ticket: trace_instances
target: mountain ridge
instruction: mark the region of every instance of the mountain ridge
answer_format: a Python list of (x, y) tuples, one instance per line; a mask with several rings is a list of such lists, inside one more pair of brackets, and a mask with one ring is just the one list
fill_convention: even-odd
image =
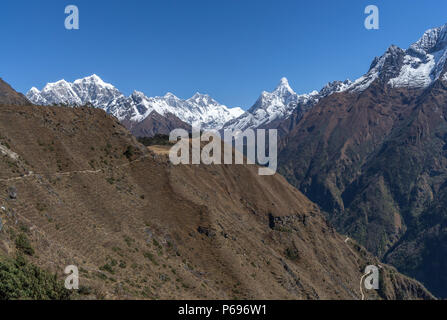
[[(142, 122), (153, 110), (162, 115), (166, 113), (173, 114), (187, 124), (201, 123), (203, 129), (236, 129), (241, 130), (259, 128), (273, 128), (279, 126), (281, 121), (295, 122), (321, 99), (334, 93), (347, 91), (358, 92), (364, 91), (377, 79), (393, 87), (418, 88), (425, 88), (445, 74), (447, 54), (447, 25), (425, 31), (421, 38), (405, 50), (392, 44), (383, 55), (375, 58), (372, 62), (368, 72), (356, 80), (334, 81), (327, 84), (319, 91), (313, 91), (307, 94), (296, 94), (290, 86), (286, 78), (282, 78), (276, 89), (271, 92), (263, 91), (253, 106), (244, 112), (241, 108), (229, 108), (219, 103), (207, 95), (197, 94), (188, 99), (183, 100), (170, 93), (162, 97), (146, 97), (142, 92), (135, 92), (128, 98), (118, 92), (114, 92), (114, 87), (104, 82), (96, 75), (76, 80), (72, 85), (64, 80), (48, 84), (41, 92), (33, 86), (25, 96), (33, 103), (46, 105), (64, 103), (79, 105), (89, 103), (107, 110), (119, 119), (134, 122)], [(97, 100), (85, 97), (85, 90), (81, 90), (81, 84), (87, 79), (92, 79), (101, 86), (106, 88), (111, 96), (104, 100)], [(281, 134), (285, 134), (284, 130), (287, 126), (282, 126)]]
[[(324, 97), (343, 90), (351, 83), (350, 80), (340, 81), (334, 81), (327, 84), (319, 91), (313, 91), (307, 94), (297, 94), (290, 86), (287, 78), (283, 77), (275, 89), (271, 92), (263, 91), (260, 96), (252, 107), (239, 117), (229, 121), (223, 127), (223, 129), (240, 130), (261, 128), (259, 129), (276, 129), (281, 121), (287, 120), (294, 114), (298, 114), (302, 115), (315, 105), (318, 101)], [(286, 131), (284, 126), (280, 132), (283, 135)]]
[(4, 104), (23, 105), (29, 105), (30, 103), (26, 97), (22, 94), (17, 92), (7, 83), (0, 78), (0, 104)]
[(74, 106), (89, 104), (102, 109), (115, 116), (121, 121), (138, 123), (143, 121), (155, 111), (161, 116), (174, 115), (186, 124), (200, 123), (205, 129), (218, 129), (227, 121), (243, 113), (241, 108), (229, 108), (219, 103), (208, 95), (197, 93), (189, 99), (183, 100), (170, 93), (160, 97), (148, 97), (140, 91), (135, 91), (128, 97), (124, 96), (119, 90), (112, 85), (103, 81), (98, 75), (94, 74), (90, 76), (76, 80), (72, 83), (62, 80), (53, 83), (49, 83), (40, 91), (34, 87), (30, 89), (26, 95), (31, 102), (38, 105), (64, 104)]
[(350, 235), (371, 251), (406, 274), (422, 281), (428, 288), (441, 297), (447, 296), (447, 280), (443, 273), (447, 265), (444, 257), (447, 253), (444, 243), (446, 238), (445, 183), (447, 176), (445, 170), (446, 165), (447, 91), (445, 26), (429, 30), (406, 51), (391, 45), (381, 57), (375, 58), (367, 74), (356, 80), (348, 89), (323, 98), (301, 118), (281, 141), (281, 150), (279, 156), (280, 172), (295, 186), (328, 213), (328, 217), (340, 232)]

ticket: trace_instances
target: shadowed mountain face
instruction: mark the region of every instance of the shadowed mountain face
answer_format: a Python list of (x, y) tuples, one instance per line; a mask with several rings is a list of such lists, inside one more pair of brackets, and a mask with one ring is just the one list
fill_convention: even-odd
[(447, 84), (440, 79), (426, 89), (392, 88), (377, 80), (364, 91), (359, 93), (349, 92), (335, 94), (323, 100), (308, 112), (282, 143), (283, 148), (280, 154), (280, 171), (307, 196), (329, 213), (329, 218), (341, 232), (351, 235), (370, 250), (394, 265), (400, 270), (422, 281), (437, 294), (447, 296), (447, 277), (443, 274), (447, 267), (446, 227), (447, 223), (446, 195), (447, 167)]
[(447, 147), (447, 25), (424, 32), (423, 36), (406, 50), (391, 45), (381, 57), (375, 58), (368, 73), (353, 82), (344, 90), (323, 98), (303, 116), (296, 110), (296, 122), (283, 122), (281, 126), (292, 127), (281, 143), (282, 150), (279, 157), (280, 170), (290, 182), (329, 213), (329, 218), (339, 230), (352, 236), (374, 253), (396, 266), (401, 271), (420, 280), (438, 295), (447, 297), (447, 277), (444, 273), (447, 267), (446, 225)]
[(27, 105), (31, 104), (26, 98), (25, 96), (17, 92), (13, 89), (10, 86), (10, 85), (5, 82), (0, 78), (0, 104), (21, 105)]
[[(347, 241), (330, 226), (315, 205), (278, 175), (258, 176), (258, 166), (235, 165), (207, 166), (171, 165), (163, 148), (146, 149), (112, 116), (99, 109), (1, 105), (0, 110), (0, 214), (2, 225), (0, 236), (0, 258), (22, 253), (30, 263), (60, 275), (67, 265), (77, 265), (80, 271), (80, 298), (141, 298), (164, 299), (169, 298), (242, 299), (359, 299), (361, 295), (359, 283), (367, 264), (379, 265), (379, 261), (353, 241)], [(394, 268), (382, 264), (380, 290), (364, 292), (368, 299), (429, 299), (433, 296), (419, 283), (398, 273)]]
[(161, 115), (155, 112), (153, 112), (143, 120), (140, 122), (134, 122), (126, 120), (120, 121), (131, 133), (137, 137), (152, 137), (158, 134), (169, 135), (172, 130), (179, 129), (184, 129), (191, 132), (191, 126), (180, 120), (179, 118), (172, 114)]

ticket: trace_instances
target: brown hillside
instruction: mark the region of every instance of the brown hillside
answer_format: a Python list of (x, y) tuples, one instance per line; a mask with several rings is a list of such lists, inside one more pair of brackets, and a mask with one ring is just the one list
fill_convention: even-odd
[[(0, 216), (3, 226), (0, 235), (0, 251), (2, 256), (13, 256), (21, 249), (30, 262), (57, 274), (63, 280), (63, 270), (68, 265), (77, 265), (81, 273), (81, 294), (73, 297), (86, 298), (131, 299), (138, 298), (161, 299), (175, 298), (212, 299), (250, 298), (263, 299), (361, 299), (359, 284), (365, 265), (380, 263), (362, 248), (338, 234), (329, 226), (316, 206), (278, 175), (266, 177), (258, 176), (256, 166), (172, 166), (163, 152), (155, 153), (138, 144), (133, 136), (112, 117), (97, 109), (81, 108), (14, 106), (0, 106), (0, 208)], [(401, 275), (384, 264), (380, 291), (365, 292), (368, 299), (425, 299), (433, 297), (419, 283)], [(29, 239), (35, 254), (29, 255), (16, 243), (19, 237)]]

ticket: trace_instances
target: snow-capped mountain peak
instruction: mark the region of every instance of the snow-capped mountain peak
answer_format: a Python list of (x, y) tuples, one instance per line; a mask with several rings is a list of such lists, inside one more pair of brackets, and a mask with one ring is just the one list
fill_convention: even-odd
[(198, 105), (206, 108), (210, 106), (218, 106), (220, 105), (217, 101), (212, 98), (207, 94), (195, 93), (192, 97), (186, 100), (189, 103)]
[(134, 99), (140, 98), (144, 98), (145, 96), (145, 94), (144, 93), (140, 91), (134, 90), (132, 94), (131, 93), (131, 97), (136, 98)]
[(264, 91), (254, 105), (248, 111), (238, 118), (231, 121), (225, 125), (226, 128), (241, 129), (260, 127), (264, 126), (278, 119), (287, 119), (294, 112), (303, 113), (314, 105), (321, 99), (334, 93), (346, 91), (360, 92), (366, 89), (375, 81), (380, 81), (384, 84), (392, 87), (425, 88), (438, 79), (447, 80), (447, 25), (426, 31), (420, 39), (405, 50), (393, 45), (387, 48), (383, 55), (374, 59), (367, 73), (354, 81), (347, 80), (330, 82), (318, 92), (314, 91), (308, 94), (298, 95), (291, 88), (286, 78), (282, 79), (274, 91), (270, 92)]
[(211, 101), (211, 102), (215, 102), (210, 96), (206, 94), (202, 94), (198, 92), (197, 92), (190, 98), (186, 100), (189, 101), (193, 102), (193, 101), (197, 103), (207, 103)]
[(290, 87), (289, 82), (287, 78), (283, 77), (284, 78), (281, 78), (280, 82), (274, 91), (274, 92), (278, 94), (282, 94), (282, 95), (286, 93), (292, 94), (296, 94), (294, 90)]
[(445, 64), (447, 57), (447, 24), (437, 28), (427, 30), (420, 39), (411, 45), (408, 49), (404, 50), (394, 45), (390, 46), (382, 56), (375, 58), (368, 73), (358, 79), (350, 86), (345, 90), (358, 91), (364, 91), (371, 83), (377, 79), (392, 87), (423, 88), (427, 87), (440, 78), (445, 71)]
[(180, 99), (172, 93), (171, 92), (167, 92), (164, 96), (164, 98), (168, 99), (171, 98), (176, 99)]
[(288, 118), (297, 108), (302, 108), (304, 109), (312, 105), (314, 101), (318, 101), (319, 92), (315, 91), (308, 94), (299, 95), (292, 89), (287, 79), (284, 76), (280, 81), (276, 88), (271, 92), (263, 91), (254, 105), (246, 112), (237, 118), (225, 124), (224, 129), (243, 130), (250, 128), (256, 128), (265, 126), (274, 121)]
[(161, 115), (173, 114), (183, 121), (190, 124), (200, 122), (203, 128), (210, 129), (212, 128), (219, 129), (228, 121), (241, 115), (244, 111), (239, 108), (229, 108), (219, 103), (208, 95), (197, 93), (188, 100), (183, 100), (170, 93), (162, 97), (147, 97), (143, 92), (135, 91), (127, 98), (117, 89), (112, 84), (104, 82), (98, 75), (95, 74), (81, 79), (76, 80), (72, 83), (62, 80), (52, 83), (47, 84), (41, 91), (34, 87), (30, 89), (26, 96), (31, 102), (41, 105), (66, 104), (73, 106), (78, 106), (88, 104), (92, 105), (114, 115), (120, 120), (127, 120), (133, 122), (141, 122), (153, 112), (157, 112)]
[(256, 109), (266, 109), (264, 108), (276, 109), (269, 112), (281, 112), (279, 113), (287, 112), (289, 105), (297, 100), (298, 96), (295, 92), (290, 86), (287, 78), (283, 77), (280, 81), (276, 88), (271, 92), (263, 91), (259, 99), (251, 109), (253, 111)]
[(440, 27), (427, 30), (419, 40), (410, 46), (411, 49), (417, 51), (423, 51), (426, 53), (432, 53), (446, 48), (447, 44), (447, 24)]
[(297, 94), (290, 86), (287, 78), (282, 78), (276, 88), (271, 92), (263, 91), (254, 105), (246, 112), (237, 118), (226, 123), (223, 129), (244, 130), (250, 128), (255, 128), (266, 127), (273, 122), (281, 121), (289, 118), (295, 112), (303, 114), (312, 107), (322, 98), (337, 92), (341, 92), (349, 88), (352, 84), (351, 80), (339, 81), (334, 81), (327, 84), (319, 91), (315, 90), (306, 94)]
[(28, 92), (26, 95), (27, 99), (33, 103), (41, 105), (46, 105), (47, 103), (46, 99), (45, 99), (41, 96), (41, 92), (35, 87), (32, 87)]
[[(323, 87), (320, 91), (319, 94), (323, 97), (325, 97), (333, 93), (340, 92), (344, 91), (352, 85), (352, 81), (348, 79), (344, 81), (336, 81), (330, 82)], [(319, 93), (315, 91), (314, 93)]]
[(92, 75), (81, 79), (79, 79), (74, 81), (74, 84), (77, 85), (83, 84), (84, 85), (89, 84), (93, 84), (98, 86), (103, 87), (110, 89), (114, 89), (114, 86), (110, 84), (103, 81), (100, 77), (95, 74)]
[(72, 104), (76, 105), (81, 104), (81, 100), (73, 89), (70, 83), (69, 83), (63, 79), (56, 82), (47, 84), (40, 93), (41, 99), (38, 99), (45, 104)]

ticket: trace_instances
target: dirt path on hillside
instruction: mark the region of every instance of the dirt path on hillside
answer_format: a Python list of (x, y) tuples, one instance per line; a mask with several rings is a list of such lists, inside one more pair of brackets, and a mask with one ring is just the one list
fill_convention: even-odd
[[(72, 174), (97, 174), (103, 171), (105, 169), (98, 169), (96, 170), (78, 170), (63, 172), (59, 172), (47, 174), (39, 173), (35, 173), (32, 171), (30, 171), (26, 174), (22, 176), (7, 178), (0, 179), (0, 182), (7, 182), (18, 181), (33, 177), (45, 175), (56, 176), (54, 177), (68, 176)], [(111, 168), (116, 169), (124, 167), (129, 166), (134, 163), (142, 160), (149, 157), (151, 155), (146, 155), (144, 156), (139, 157), (141, 158), (136, 159), (124, 164), (117, 166)]]

